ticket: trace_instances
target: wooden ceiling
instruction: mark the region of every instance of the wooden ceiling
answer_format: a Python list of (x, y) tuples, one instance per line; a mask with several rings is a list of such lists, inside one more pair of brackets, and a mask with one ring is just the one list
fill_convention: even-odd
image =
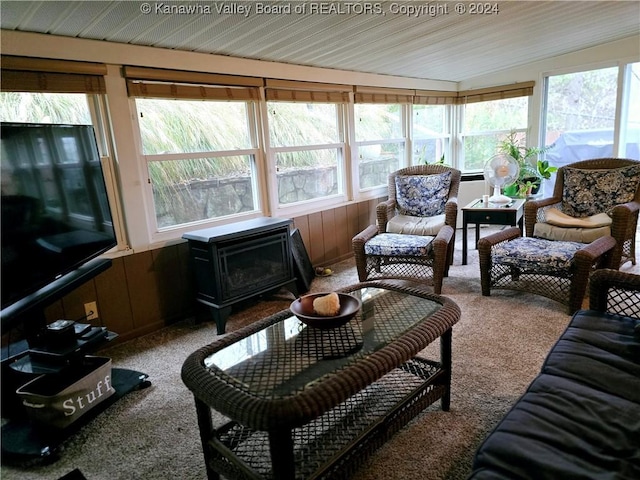
[(274, 62), (424, 79), (459, 82), (636, 35), (640, 32), (640, 1), (504, 1), (484, 3), (454, 2), (383, 1), (379, 2), (243, 1), (174, 2), (100, 1), (3, 1), (1, 7), (0, 25), (2, 29), (41, 33), (228, 56)]

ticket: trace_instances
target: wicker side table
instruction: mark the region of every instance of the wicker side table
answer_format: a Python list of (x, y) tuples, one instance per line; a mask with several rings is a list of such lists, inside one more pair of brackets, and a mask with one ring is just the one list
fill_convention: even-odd
[(587, 288), (590, 274), (596, 269), (609, 267), (612, 252), (616, 244), (615, 240), (610, 236), (600, 238), (589, 244), (576, 244), (572, 242), (554, 241), (522, 236), (521, 230), (515, 226), (480, 239), (478, 245), (482, 294), (489, 297), (491, 289), (499, 288), (525, 291), (547, 297), (566, 305), (568, 314), (572, 314), (581, 308)]

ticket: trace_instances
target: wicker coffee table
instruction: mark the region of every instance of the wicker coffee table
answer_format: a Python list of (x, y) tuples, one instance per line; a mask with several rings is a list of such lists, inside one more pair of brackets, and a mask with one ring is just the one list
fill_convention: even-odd
[[(372, 452), (423, 409), (440, 399), (442, 410), (449, 410), (451, 371), (451, 328), (460, 318), (460, 308), (449, 299), (412, 287), (380, 282), (364, 282), (342, 290), (360, 298), (364, 306), (348, 324), (333, 329), (323, 330), (307, 327), (286, 310), (223, 337), (191, 354), (182, 365), (182, 379), (194, 396), (208, 479), (218, 479), (220, 474), (228, 478), (271, 479), (348, 478)], [(441, 347), (433, 360), (420, 351), (439, 338)], [(227, 417), (220, 425), (213, 425), (212, 409)]]

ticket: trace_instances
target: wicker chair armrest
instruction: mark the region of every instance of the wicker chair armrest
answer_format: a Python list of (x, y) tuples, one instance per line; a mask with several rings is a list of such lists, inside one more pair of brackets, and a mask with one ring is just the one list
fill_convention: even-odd
[(455, 232), (454, 228), (448, 225), (444, 225), (439, 231), (434, 240), (434, 242), (444, 242), (448, 246), (454, 236)]
[(396, 200), (391, 198), (385, 201), (378, 203), (376, 207), (376, 214), (377, 224), (381, 233), (386, 233), (386, 227), (387, 223), (396, 213)]
[(497, 244), (517, 238), (521, 236), (521, 230), (517, 227), (510, 227), (492, 234), (485, 237), (480, 238), (478, 242), (478, 251), (482, 247), (490, 249)]
[[(637, 298), (640, 294), (640, 275), (613, 269), (600, 269), (593, 273), (590, 280), (589, 293), (589, 308), (595, 311), (617, 313), (615, 310), (615, 305), (610, 305), (609, 301), (612, 299), (612, 295), (614, 288), (616, 291), (616, 299), (620, 300), (622, 295), (622, 299), (626, 299), (630, 300), (637, 305)], [(640, 314), (636, 309), (635, 317), (640, 319)], [(629, 314), (631, 313), (628, 309), (625, 313)]]
[(445, 224), (456, 228), (458, 209), (458, 204), (457, 197), (450, 197), (445, 204)]
[(545, 209), (554, 205), (561, 203), (563, 199), (556, 197), (549, 197), (543, 199), (527, 201), (524, 206), (524, 212), (525, 230), (526, 236), (530, 237), (533, 236), (534, 227), (537, 222), (544, 218), (544, 213), (539, 210)]
[(586, 245), (575, 253), (575, 259), (582, 259), (591, 266), (595, 261), (599, 259), (600, 267), (605, 268), (610, 267), (610, 254), (616, 245), (616, 240), (611, 236), (605, 236), (595, 240), (592, 242)]
[(356, 245), (363, 245), (369, 240), (379, 233), (379, 228), (375, 225), (369, 225), (369, 226), (355, 236), (354, 236), (352, 240), (352, 244), (355, 248)]
[(629, 215), (634, 213), (640, 211), (640, 202), (636, 201), (631, 201), (626, 203), (615, 206), (612, 210), (612, 216), (614, 217), (618, 214)]

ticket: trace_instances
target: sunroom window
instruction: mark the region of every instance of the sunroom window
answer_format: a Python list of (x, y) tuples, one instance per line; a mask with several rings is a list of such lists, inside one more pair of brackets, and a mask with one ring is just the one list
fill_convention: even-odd
[(404, 166), (405, 161), (406, 135), (406, 127), (403, 113), (404, 105), (395, 103), (369, 104), (354, 104), (355, 118), (355, 144), (357, 155), (359, 185), (360, 191), (387, 185), (388, 174)]
[(271, 101), (267, 102), (270, 150), (276, 174), (277, 204), (280, 208), (344, 195), (345, 190), (344, 171), (344, 153), (345, 145), (343, 139), (342, 105), (337, 103), (327, 103), (283, 102)]
[(545, 124), (545, 144), (552, 147), (544, 157), (553, 165), (560, 166), (586, 159), (614, 156), (614, 133), (617, 97), (618, 93), (618, 66), (602, 69), (550, 76), (546, 79), (544, 120)]
[(152, 193), (157, 232), (186, 224), (199, 223), (258, 210), (259, 206), (254, 169), (257, 151), (251, 122), (253, 107), (251, 102), (237, 101), (181, 100), (135, 98), (143, 152)]
[(520, 97), (472, 103), (463, 105), (463, 123), (462, 134), (463, 148), (461, 166), (462, 173), (482, 173), (485, 164), (489, 159), (498, 153), (500, 142), (513, 131), (517, 132), (522, 144), (526, 144), (526, 139), (528, 112), (528, 96), (520, 96)]
[(450, 156), (450, 137), (449, 118), (450, 106), (444, 105), (412, 105), (412, 165), (417, 165), (439, 163), (452, 164)]

